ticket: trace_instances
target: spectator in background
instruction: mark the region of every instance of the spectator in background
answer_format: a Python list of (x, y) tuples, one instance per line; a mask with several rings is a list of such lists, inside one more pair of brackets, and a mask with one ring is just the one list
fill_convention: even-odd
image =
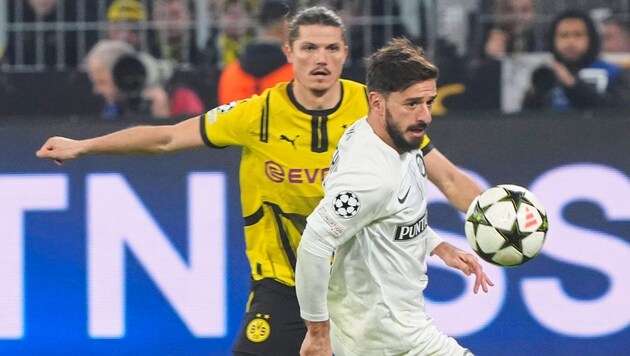
[(538, 108), (552, 108), (556, 110), (563, 111), (575, 108), (586, 108), (626, 106), (630, 103), (630, 73), (618, 66), (600, 59), (600, 38), (593, 21), (586, 13), (570, 10), (557, 15), (552, 23), (548, 38), (555, 61), (549, 67), (545, 66), (534, 71), (532, 77), (532, 85), (525, 98), (523, 107), (527, 109)]
[(218, 87), (218, 103), (223, 104), (250, 97), (255, 94), (260, 94), (264, 89), (272, 87), (281, 82), (287, 82), (293, 79), (293, 72), (292, 65), (288, 63), (282, 48), (288, 39), (288, 23), (287, 16), (289, 12), (288, 4), (278, 1), (267, 1), (262, 6), (259, 16), (258, 36), (254, 41), (246, 46), (238, 60), (231, 63), (225, 67), (220, 76)]
[(484, 56), (494, 58), (509, 54), (539, 51), (543, 51), (543, 41), (536, 36), (534, 29), (535, 8), (536, 4), (535, 0), (498, 0), (496, 10), (497, 21), (486, 34), (484, 44)]
[(156, 0), (153, 2), (152, 17), (157, 26), (157, 30), (153, 31), (150, 42), (150, 53), (157, 58), (164, 59), (169, 59), (179, 63), (197, 63), (199, 55), (196, 45), (196, 39), (195, 32), (191, 25), (192, 17), (192, 0)]
[(111, 40), (121, 40), (131, 44), (134, 48), (139, 49), (142, 39), (140, 28), (140, 23), (147, 20), (147, 12), (143, 3), (137, 0), (115, 0), (110, 5), (107, 12), (108, 27), (107, 34), (107, 38)]
[(162, 118), (197, 115), (203, 112), (204, 108), (202, 101), (194, 91), (182, 84), (171, 81), (172, 73), (162, 67), (148, 54), (138, 53), (129, 43), (119, 40), (102, 40), (91, 49), (86, 58), (86, 64), (89, 78), (92, 83), (94, 93), (102, 97), (105, 101), (104, 118), (110, 119), (143, 114), (155, 118)]
[(252, 25), (254, 17), (255, 9), (252, 1), (244, 0), (225, 0), (222, 9), (222, 15), (219, 19), (220, 25), (218, 30), (214, 30), (210, 37), (206, 46), (207, 57), (210, 64), (222, 69), (232, 62), (237, 59), (244, 47), (254, 39), (254, 29)]
[(630, 53), (630, 24), (618, 17), (613, 16), (606, 19), (602, 24), (602, 52), (609, 53)]
[(65, 31), (61, 28), (53, 29), (44, 27), (57, 22), (73, 22), (76, 18), (74, 1), (44, 0), (29, 0), (27, 1), (9, 1), (7, 8), (10, 23), (21, 23), (28, 27), (23, 30), (10, 32), (4, 55), (6, 63), (18, 66), (22, 65), (44, 67), (59, 69), (74, 68), (77, 64), (76, 33), (72, 31)]
[[(451, 108), (466, 109), (500, 110), (502, 105), (502, 58), (505, 56), (544, 50), (544, 39), (539, 36), (534, 26), (536, 0), (496, 0), (493, 11), (496, 20), (483, 28), (483, 34), (474, 37), (482, 39), (473, 47), (474, 52), (465, 68), (463, 94), (450, 103)], [(435, 60), (442, 67), (444, 55)], [(447, 52), (445, 58), (450, 58)]]

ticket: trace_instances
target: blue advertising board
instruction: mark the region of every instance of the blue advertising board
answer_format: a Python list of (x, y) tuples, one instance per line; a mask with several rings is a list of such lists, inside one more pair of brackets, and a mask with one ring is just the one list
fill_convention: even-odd
[[(248, 294), (249, 272), (244, 250), (238, 174), (240, 151), (234, 147), (222, 150), (202, 149), (163, 156), (133, 156), (84, 157), (61, 166), (35, 158), (34, 153), (50, 134), (84, 138), (126, 127), (129, 123), (59, 120), (0, 123), (0, 290), (0, 355), (229, 355), (241, 321)], [(472, 294), (472, 279), (445, 267), (438, 258), (429, 258), (429, 286), (426, 292), (428, 311), (440, 329), (479, 355), (608, 355), (630, 351), (630, 231), (630, 121), (624, 113), (513, 116), (467, 113), (435, 118), (429, 133), (440, 151), (488, 187), (503, 183), (521, 184), (537, 195), (547, 209), (550, 229), (542, 254), (523, 266), (512, 268), (483, 265), (495, 284), (489, 294)], [(463, 214), (453, 209), (436, 187), (430, 186), (429, 223), (443, 238), (462, 249), (470, 250), (463, 233)]]

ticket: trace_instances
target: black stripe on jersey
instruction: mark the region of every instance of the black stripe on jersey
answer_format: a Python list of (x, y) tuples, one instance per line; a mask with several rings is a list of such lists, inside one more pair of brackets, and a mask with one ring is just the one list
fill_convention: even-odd
[(207, 118), (208, 113), (199, 116), (200, 120), (200, 130), (201, 136), (203, 140), (206, 145), (212, 148), (216, 148), (221, 149), (228, 147), (226, 146), (219, 146), (212, 143), (208, 138), (207, 132), (206, 131), (205, 122)]
[(266, 102), (261, 114), (260, 133), (260, 141), (263, 142), (268, 142), (269, 134), (268, 129), (269, 131), (269, 102), (271, 93), (269, 93), (266, 98)]
[(244, 225), (246, 226), (250, 226), (255, 224), (263, 218), (264, 213), (262, 205), (257, 211), (252, 214), (248, 216), (244, 217)]
[[(339, 82), (340, 88), (340, 100), (333, 108), (321, 110), (310, 110), (301, 105), (297, 100), (293, 92), (293, 81), (287, 87), (287, 92), (291, 101), (298, 110), (311, 116), (311, 150), (318, 153), (327, 152), (328, 150), (328, 141), (327, 124), (328, 116), (331, 115), (337, 111), (341, 105), (343, 101), (345, 93), (343, 82)], [(366, 101), (367, 99), (367, 91), (366, 93)]]
[(279, 234), (283, 249), (291, 267), (295, 272), (296, 264), (296, 257), (291, 246), (289, 238), (282, 222), (282, 217), (283, 213), (278, 205), (266, 202), (272, 208), (277, 225)]
[(325, 115), (321, 115), (319, 116), (313, 116), (311, 120), (311, 131), (312, 135), (311, 142), (311, 151), (319, 153), (328, 151), (328, 144), (327, 123), (328, 117)]
[[(289, 263), (295, 272), (296, 261), (296, 257), (291, 246), (289, 238), (283, 224), (282, 219), (283, 216), (288, 216), (289, 219), (291, 214), (285, 214), (278, 205), (268, 202), (263, 203), (268, 205), (273, 211), (278, 229), (278, 234)], [(262, 205), (256, 212), (248, 216), (244, 217), (245, 222), (245, 226), (250, 226), (259, 222), (264, 217), (264, 209)], [(258, 273), (262, 275), (262, 272)]]
[(435, 148), (435, 147), (432, 140), (424, 147), (421, 150), (423, 154), (423, 156), (426, 156), (431, 150)]

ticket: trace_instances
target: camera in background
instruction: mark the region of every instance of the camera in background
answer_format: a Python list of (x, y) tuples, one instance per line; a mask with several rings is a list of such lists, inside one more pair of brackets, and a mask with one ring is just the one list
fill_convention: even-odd
[(118, 103), (121, 109), (124, 114), (151, 114), (151, 101), (146, 98), (143, 93), (145, 89), (155, 86), (166, 86), (173, 73), (173, 65), (167, 61), (162, 60), (158, 60), (145, 53), (136, 53), (138, 54), (125, 55), (118, 59), (114, 65), (112, 71), (113, 81), (120, 93)]

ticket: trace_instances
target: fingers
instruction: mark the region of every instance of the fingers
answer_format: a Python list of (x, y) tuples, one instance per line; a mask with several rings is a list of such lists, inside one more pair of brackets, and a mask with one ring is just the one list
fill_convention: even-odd
[(486, 294), (488, 291), (488, 287), (486, 283), (485, 273), (483, 276), (477, 276), (477, 279), (476, 277), (473, 289), (474, 294), (477, 294), (480, 287)]
[[(481, 287), (484, 292), (487, 293), (488, 293), (489, 289), (488, 286), (494, 286), (493, 282), (483, 273), (483, 278), (479, 278)], [(478, 286), (477, 289), (478, 291)]]
[(38, 158), (49, 158), (59, 166), (61, 166), (65, 160), (73, 158), (72, 149), (71, 145), (68, 144), (73, 141), (65, 139), (61, 137), (50, 137), (35, 154)]
[(490, 277), (486, 277), (486, 281), (488, 285), (493, 286), (494, 286), (494, 283), (488, 278)]
[(55, 138), (51, 138), (45, 142), (43, 146), (36, 152), (36, 157), (44, 159), (48, 158), (52, 160), (56, 165), (60, 166), (63, 164), (63, 160), (58, 157), (59, 153), (56, 151), (60, 151), (56, 147), (54, 142)]
[(51, 154), (51, 150), (45, 150), (43, 148), (36, 152), (36, 156), (39, 158), (52, 158)]
[(461, 252), (457, 252), (453, 259), (449, 259), (448, 265), (462, 271), (466, 276), (475, 275), (475, 279), (473, 287), (473, 291), (476, 295), (481, 288), (486, 294), (489, 290), (489, 286), (494, 286), (494, 284), (484, 272), (482, 266), (475, 255), (469, 253), (465, 253), (460, 251)]
[(36, 156), (40, 158), (46, 158), (50, 157), (49, 152), (50, 154), (50, 151), (54, 150), (54, 144), (53, 140), (56, 138), (52, 137), (54, 138), (49, 138), (41, 147), (37, 152), (36, 150)]
[(48, 158), (52, 160), (55, 164), (59, 166), (63, 165), (63, 160), (56, 158), (52, 157), (52, 155), (50, 155), (49, 151), (41, 150), (40, 150), (36, 152), (36, 156), (39, 158), (45, 159)]
[(472, 273), (474, 273), (476, 277), (473, 289), (473, 293), (477, 294), (480, 287), (487, 294), (489, 290), (488, 286), (494, 286), (493, 282), (488, 277), (483, 270), (482, 266), (478, 262), (474, 256), (470, 263), (471, 263)]
[(465, 265), (465, 269), (461, 269), (468, 277), (472, 273), (478, 274), (477, 273), (477, 269), (481, 267), (477, 261), (477, 258), (473, 255), (468, 253), (463, 256), (463, 261)]
[(36, 150), (36, 156), (39, 158), (47, 158), (47, 154), (49, 150), (46, 146), (47, 145), (43, 145), (37, 152)]

